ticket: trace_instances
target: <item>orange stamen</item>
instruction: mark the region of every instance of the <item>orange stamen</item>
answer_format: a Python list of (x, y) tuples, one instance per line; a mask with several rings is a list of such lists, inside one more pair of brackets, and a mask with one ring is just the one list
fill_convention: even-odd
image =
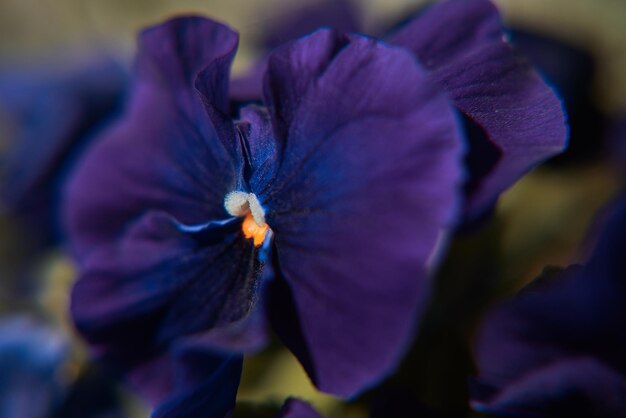
[(254, 243), (255, 247), (262, 245), (268, 230), (268, 225), (260, 226), (257, 224), (250, 213), (248, 213), (245, 218), (242, 225), (242, 229), (245, 237), (249, 239), (252, 238)]

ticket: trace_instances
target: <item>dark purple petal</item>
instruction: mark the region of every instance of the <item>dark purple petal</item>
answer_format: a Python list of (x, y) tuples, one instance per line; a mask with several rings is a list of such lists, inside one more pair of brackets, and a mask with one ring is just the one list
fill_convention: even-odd
[(443, 227), (449, 225), (458, 201), (460, 174), (460, 139), (453, 109), (447, 100), (428, 83), (426, 76), (409, 53), (363, 37), (341, 38), (329, 30), (322, 30), (278, 50), (270, 58), (266, 89), (272, 108), (279, 162), (276, 174), (261, 190), (254, 190), (267, 209), (267, 220), (275, 235), (277, 274), (285, 279), (272, 284), (269, 307), (276, 330), (298, 357), (314, 382), (321, 390), (349, 397), (377, 381), (394, 367), (410, 339), (427, 294), (425, 267)]
[[(198, 339), (204, 341), (205, 344), (218, 350), (238, 352), (247, 354), (259, 351), (266, 347), (269, 340), (267, 320), (265, 314), (263, 299), (259, 298), (253, 305), (249, 314), (244, 318), (240, 320), (220, 327), (216, 327), (197, 336)], [(264, 265), (263, 274), (267, 269), (268, 265)], [(265, 279), (261, 277), (260, 281), (263, 282)]]
[[(479, 372), (479, 382), (490, 394), (477, 396), (478, 400), (499, 398), (504, 393), (519, 393), (520, 398), (548, 390), (541, 385), (556, 386), (560, 382), (563, 392), (571, 388), (590, 402), (596, 399), (594, 386), (618, 387), (611, 375), (626, 377), (626, 329), (622, 321), (626, 316), (626, 284), (623, 279), (626, 268), (623, 251), (626, 245), (626, 201), (622, 198), (612, 207), (594, 251), (586, 265), (573, 267), (538, 279), (515, 297), (504, 301), (488, 315), (478, 335), (476, 346), (476, 356)], [(570, 367), (561, 368), (560, 363), (584, 357), (611, 369), (609, 374), (595, 368)], [(564, 373), (569, 377), (553, 378), (557, 373)], [(626, 387), (622, 383), (623, 396), (626, 396)], [(549, 405), (559, 406), (555, 399)]]
[(517, 29), (509, 31), (510, 41), (514, 48), (522, 53), (562, 98), (567, 116), (569, 128), (569, 138), (567, 150), (562, 154), (555, 157), (551, 162), (560, 164), (585, 162), (599, 157), (606, 146), (606, 132), (607, 122), (606, 117), (597, 106), (593, 85), (594, 81), (597, 76), (597, 66), (591, 51), (549, 36), (545, 33)]
[(167, 215), (157, 212), (149, 212), (132, 226), (118, 245), (111, 245), (95, 251), (85, 260), (80, 277), (73, 290), (71, 307), (72, 315), (77, 326), (90, 342), (106, 352), (117, 352), (127, 346), (138, 352), (141, 346), (149, 351), (151, 346), (166, 342), (178, 336), (195, 333), (214, 326), (222, 326), (245, 317), (251, 308), (256, 292), (256, 274), (259, 269), (257, 251), (249, 240), (244, 238), (238, 221), (226, 223), (210, 223), (201, 228), (185, 228)]
[(266, 109), (251, 105), (240, 110), (241, 120), (238, 124), (239, 131), (244, 139), (244, 151), (248, 165), (245, 176), (248, 181), (248, 185), (251, 190), (261, 190), (276, 176), (276, 172), (278, 168), (278, 157), (280, 150), (274, 136), (270, 113)]
[(482, 381), (498, 386), (510, 382), (526, 371), (539, 367), (565, 356), (593, 355), (626, 374), (626, 360), (623, 355), (626, 345), (626, 330), (621, 321), (626, 315), (626, 284), (623, 280), (626, 264), (622, 252), (626, 245), (626, 201), (622, 198), (611, 210), (593, 253), (585, 267), (576, 266), (537, 281), (515, 297), (504, 302), (488, 315), (477, 342), (477, 357)]
[[(98, 246), (120, 238), (126, 228), (148, 210), (163, 210), (186, 224), (199, 224), (211, 219), (223, 219), (228, 216), (223, 206), (224, 195), (236, 188), (240, 169), (238, 145), (232, 135), (230, 145), (221, 134), (233, 129), (228, 126), (215, 126), (206, 111), (211, 107), (216, 115), (225, 97), (228, 66), (236, 49), (237, 35), (226, 27), (206, 19), (196, 18), (179, 18), (145, 31), (141, 36), (137, 75), (130, 104), (121, 121), (101, 137), (80, 164), (69, 187), (66, 204), (65, 219), (75, 252), (81, 258)], [(193, 85), (200, 70), (199, 85), (212, 88), (211, 96), (199, 95)], [(216, 87), (221, 81), (224, 86), (220, 89)]]
[(6, 112), (8, 125), (8, 150), (2, 162), (3, 182), (1, 189), (3, 206), (21, 218), (30, 228), (29, 232), (39, 234), (45, 239), (53, 238), (56, 234), (58, 189), (64, 181), (64, 175), (75, 157), (87, 144), (95, 132), (102, 128), (117, 113), (125, 87), (127, 75), (118, 64), (110, 60), (100, 59), (75, 64), (65, 70), (46, 72), (40, 68), (9, 68), (0, 70), (0, 111)]
[(276, 418), (322, 418), (313, 407), (307, 403), (301, 400), (294, 398), (288, 398), (285, 403), (279, 412)]
[(560, 361), (523, 376), (513, 384), (508, 386), (493, 399), (483, 402), (474, 402), (472, 405), (475, 410), (497, 416), (540, 417), (568, 417), (581, 416), (603, 418), (611, 418), (626, 417), (626, 377), (592, 358), (573, 358)]
[(151, 417), (184, 418), (223, 418), (228, 416), (234, 407), (242, 369), (242, 356), (215, 353), (195, 341), (183, 339), (167, 352), (133, 370), (129, 377), (130, 384), (155, 408)]
[(430, 7), (389, 37), (390, 42), (410, 49), (430, 71), (433, 79), (443, 87), (470, 124), (470, 147), (467, 161), (470, 177), (467, 185), (468, 199), (465, 211), (470, 218), (478, 216), (496, 201), (498, 195), (536, 165), (565, 148), (567, 133), (562, 110), (558, 99), (526, 62), (517, 57), (505, 40), (499, 13), (489, 0), (447, 0)]

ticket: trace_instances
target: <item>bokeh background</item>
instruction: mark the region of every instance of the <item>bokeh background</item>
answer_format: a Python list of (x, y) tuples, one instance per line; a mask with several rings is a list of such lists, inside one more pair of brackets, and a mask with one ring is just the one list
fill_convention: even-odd
[[(593, 233), (598, 211), (608, 203), (622, 185), (623, 161), (613, 158), (612, 141), (626, 140), (611, 136), (617, 123), (626, 117), (626, 0), (496, 0), (510, 28), (563, 43), (585, 57), (584, 75), (574, 82), (589, 107), (571, 116), (578, 152), (551, 162), (533, 171), (503, 196), (490, 222), (455, 239), (442, 269), (433, 305), (412, 351), (395, 378), (412, 379), (419, 397), (427, 404), (454, 412), (460, 408), (464, 388), (446, 387), (452, 375), (462, 376), (471, 366), (466, 342), (483, 309), (497, 298), (511, 292), (538, 276), (546, 265), (565, 265), (585, 260), (581, 243)], [(233, 70), (242, 74), (261, 53), (258, 39), (274, 26), (314, 1), (262, 0), (0, 0), (0, 69), (36, 67), (59, 71), (95, 56), (106, 57), (130, 66), (138, 30), (174, 15), (203, 14), (227, 23), (241, 33), (241, 45)], [(69, 380), (80, 374), (85, 355), (67, 317), (67, 295), (75, 274), (72, 266), (60, 248), (33, 252), (28, 237), (6, 216), (0, 217), (0, 313), (33, 312), (63, 330), (76, 346), (63, 372)], [(314, 390), (295, 358), (277, 345), (247, 360), (238, 399), (243, 404), (280, 404), (286, 396), (295, 395), (308, 400), (327, 417), (367, 417), (365, 402), (341, 403)], [(426, 2), (401, 0), (352, 0), (365, 32), (377, 33)], [(133, 417), (147, 417), (147, 412), (138, 401), (118, 387), (126, 412)], [(0, 109), (0, 154), (11, 147), (10, 128)], [(559, 62), (574, 71), (579, 61)]]

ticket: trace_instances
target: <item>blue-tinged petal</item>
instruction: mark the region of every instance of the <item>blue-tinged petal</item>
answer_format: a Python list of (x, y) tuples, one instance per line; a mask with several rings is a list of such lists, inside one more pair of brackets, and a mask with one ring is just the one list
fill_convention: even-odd
[(307, 403), (303, 401), (296, 398), (288, 398), (285, 403), (279, 412), (276, 418), (319, 418), (321, 417), (313, 407)]
[(279, 162), (278, 157), (280, 150), (275, 138), (271, 121), (271, 115), (267, 109), (251, 105), (241, 109), (240, 114), (241, 119), (237, 126), (242, 138), (244, 152), (247, 165), (244, 175), (247, 181), (250, 190), (261, 190), (275, 177)]
[(564, 117), (559, 100), (528, 64), (517, 56), (506, 42), (497, 8), (488, 0), (448, 0), (431, 6), (389, 37), (390, 42), (410, 49), (429, 70), (433, 79), (448, 93), (460, 111), (464, 113), (470, 126), (468, 166), (470, 176), (466, 186), (467, 194), (466, 212), (469, 217), (476, 217), (494, 204), (499, 194), (537, 164), (564, 149), (567, 134)]
[(322, 30), (277, 50), (270, 58), (266, 89), (274, 121), (279, 125), (274, 130), (279, 159), (276, 175), (260, 190), (253, 190), (266, 208), (266, 219), (275, 236), (275, 258), (279, 280), (270, 283), (269, 313), (278, 333), (299, 358), (315, 384), (322, 390), (348, 397), (377, 381), (395, 366), (413, 334), (416, 319), (422, 310), (427, 294), (425, 267), (443, 228), (450, 225), (459, 197), (461, 141), (453, 108), (444, 96), (428, 82), (426, 74), (408, 52), (363, 37), (343, 38), (328, 30)]
[(58, 233), (57, 216), (58, 191), (73, 160), (89, 142), (93, 135), (117, 114), (126, 86), (127, 75), (120, 65), (111, 60), (103, 59), (92, 59), (85, 62), (75, 63), (62, 70), (50, 70), (44, 65), (40, 68), (22, 68), (8, 67), (0, 69), (0, 112), (6, 113), (7, 119), (6, 153), (2, 161), (3, 180), (1, 190), (2, 205), (25, 222), (31, 233), (36, 234), (45, 240), (52, 238)]
[(166, 352), (134, 369), (129, 376), (130, 383), (153, 408), (152, 417), (183, 418), (223, 418), (229, 416), (235, 404), (235, 399), (241, 375), (243, 359), (240, 355), (215, 353), (196, 341), (183, 339), (179, 341)]
[(69, 357), (69, 346), (63, 337), (52, 329), (37, 323), (28, 317), (14, 317), (0, 321), (0, 416), (8, 418), (18, 417), (41, 418), (47, 418), (52, 410), (60, 405), (67, 383), (62, 380), (62, 370), (63, 364)]
[[(228, 66), (237, 46), (237, 35), (226, 27), (210, 20), (192, 17), (175, 19), (145, 31), (141, 37), (134, 88), (126, 113), (117, 124), (100, 137), (77, 168), (67, 194), (65, 220), (75, 253), (81, 258), (98, 246), (119, 239), (129, 225), (148, 210), (163, 210), (186, 224), (199, 224), (211, 219), (222, 219), (228, 216), (223, 206), (224, 196), (236, 188), (240, 169), (238, 144), (233, 137), (229, 143), (219, 134), (233, 128), (219, 125), (206, 114), (209, 108), (218, 113), (224, 99)], [(200, 95), (194, 85), (201, 71), (205, 87), (209, 80), (214, 81), (210, 103), (205, 94)]]
[(102, 351), (102, 355), (112, 357), (126, 357), (124, 351), (130, 349), (128, 361), (133, 363), (133, 352), (148, 351), (177, 337), (237, 321), (246, 316), (251, 308), (256, 292), (256, 277), (259, 267), (257, 251), (251, 242), (243, 237), (239, 221), (209, 223), (203, 228), (186, 228), (162, 212), (149, 212), (133, 225), (121, 241), (93, 252), (84, 262), (80, 278), (74, 286), (71, 303), (72, 316), (78, 328), (88, 340)]

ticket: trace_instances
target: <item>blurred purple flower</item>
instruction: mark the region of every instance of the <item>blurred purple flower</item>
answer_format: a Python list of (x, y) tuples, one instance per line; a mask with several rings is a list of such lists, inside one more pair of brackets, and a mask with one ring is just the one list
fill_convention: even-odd
[(62, 379), (61, 370), (63, 363), (69, 356), (69, 346), (63, 337), (52, 329), (39, 324), (27, 317), (11, 317), (0, 320), (0, 418), (46, 418), (50, 416), (50, 412), (61, 404), (67, 383)]
[(119, 399), (112, 382), (104, 373), (92, 366), (83, 366), (80, 374), (76, 377), (69, 373), (70, 357), (70, 343), (66, 335), (59, 330), (43, 324), (32, 318), (24, 316), (10, 316), (0, 319), (0, 418), (124, 418), (125, 414), (121, 411)]
[(572, 266), (560, 272), (542, 277), (489, 314), (478, 336), (476, 350), (479, 373), (478, 383), (473, 405), (476, 410), (504, 416), (553, 417), (588, 416), (599, 417), (626, 417), (626, 323), (626, 261), (622, 255), (626, 244), (626, 199), (622, 198), (610, 215), (593, 253), (585, 266)]
[(50, 70), (45, 66), (29, 68), (19, 68), (11, 67), (0, 69), (0, 111), (6, 113), (8, 134), (6, 155), (1, 159), (3, 180), (0, 193), (3, 209), (20, 218), (31, 234), (37, 235), (46, 242), (58, 235), (58, 194), (66, 174), (75, 159), (96, 132), (114, 116), (119, 107), (125, 88), (126, 75), (119, 65), (110, 60), (99, 58), (75, 64), (71, 67), (63, 70)]
[[(227, 114), (229, 67), (237, 46), (237, 35), (225, 26), (199, 17), (175, 19), (146, 31), (141, 35), (134, 89), (123, 118), (100, 138), (80, 164), (68, 190), (65, 217), (74, 252), (80, 265), (80, 277), (73, 290), (71, 311), (78, 328), (101, 356), (118, 361), (127, 369), (137, 368), (184, 336), (223, 328), (246, 317), (256, 304), (261, 288), (267, 289), (268, 321), (299, 359), (315, 384), (322, 390), (348, 397), (379, 379), (394, 367), (410, 340), (427, 295), (426, 266), (443, 228), (451, 224), (458, 201), (461, 144), (454, 112), (446, 98), (434, 87), (409, 53), (365, 37), (340, 35), (324, 29), (278, 49), (269, 57), (265, 88), (265, 107), (244, 107), (235, 121)], [(271, 265), (277, 278), (266, 286), (258, 279), (264, 263)]]

